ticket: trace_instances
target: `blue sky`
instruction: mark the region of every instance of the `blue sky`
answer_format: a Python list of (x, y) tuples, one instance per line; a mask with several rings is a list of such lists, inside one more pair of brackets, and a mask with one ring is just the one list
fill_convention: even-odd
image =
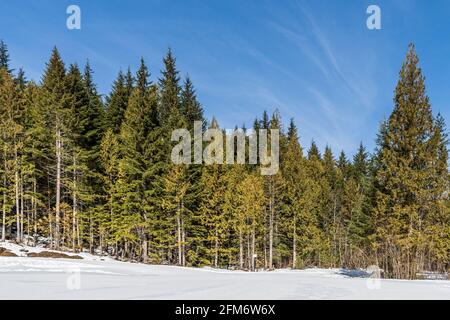
[[(162, 58), (170, 45), (175, 53), (181, 77), (189, 72), (208, 117), (215, 115), (223, 129), (245, 124), (248, 128), (265, 108), (270, 112), (278, 107), (286, 124), (293, 116), (298, 126), (302, 145), (308, 147), (313, 138), (323, 150), (328, 143), (336, 154), (342, 149), (351, 156), (361, 140), (372, 151), (379, 122), (392, 111), (392, 98), (399, 71), (409, 42), (414, 42), (426, 77), (427, 90), (435, 113), (440, 111), (448, 122), (450, 112), (450, 0), (419, 1), (405, 0), (292, 1), (182, 0), (72, 1), (58, 0), (23, 1), (1, 0), (0, 5), (0, 38), (8, 44), (13, 68), (23, 67), (30, 79), (39, 80), (52, 47), (57, 46), (67, 64), (74, 62), (82, 64), (89, 58), (100, 93), (107, 94), (118, 71), (129, 66), (135, 70), (141, 56), (146, 60), (151, 72), (151, 80), (156, 81), (162, 67)], [(68, 30), (66, 26), (66, 7), (71, 4), (79, 4), (82, 14), (82, 30)], [(368, 30), (366, 26), (366, 9), (371, 3), (381, 7), (382, 30)]]

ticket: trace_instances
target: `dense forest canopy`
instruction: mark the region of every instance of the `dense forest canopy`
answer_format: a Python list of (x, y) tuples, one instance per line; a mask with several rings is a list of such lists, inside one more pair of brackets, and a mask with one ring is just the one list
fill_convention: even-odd
[(445, 272), (450, 269), (450, 214), (447, 133), (443, 116), (433, 116), (415, 49), (411, 44), (399, 74), (392, 114), (381, 123), (375, 152), (369, 153), (362, 144), (351, 160), (343, 153), (334, 156), (329, 146), (322, 153), (313, 141), (307, 151), (301, 146), (296, 125), (292, 118), (285, 127), (278, 110), (271, 115), (265, 112), (254, 121), (253, 129), (280, 129), (280, 169), (275, 175), (261, 176), (258, 165), (243, 164), (227, 165), (176, 165), (171, 162), (171, 131), (183, 127), (193, 132), (194, 121), (202, 121), (204, 128), (220, 128), (217, 120), (206, 121), (191, 78), (180, 79), (173, 53), (169, 50), (163, 61), (163, 70), (157, 80), (153, 81), (143, 59), (136, 73), (119, 71), (108, 97), (104, 101), (97, 91), (89, 63), (81, 69), (75, 64), (65, 65), (57, 49), (53, 49), (40, 83), (27, 81), (24, 71), (11, 69), (6, 43), (0, 41), (0, 161), (1, 241), (9, 240), (32, 245), (43, 241), (54, 249), (83, 250), (114, 256), (118, 259), (148, 263), (245, 269), (323, 267), (365, 268), (370, 265), (380, 266), (385, 277), (414, 278), (423, 270)]

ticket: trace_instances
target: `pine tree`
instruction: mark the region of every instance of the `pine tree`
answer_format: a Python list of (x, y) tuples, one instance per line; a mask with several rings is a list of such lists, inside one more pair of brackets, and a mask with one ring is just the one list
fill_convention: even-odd
[[(47, 178), (49, 185), (54, 185), (55, 195), (55, 219), (48, 219), (52, 230), (50, 233), (54, 240), (53, 243), (56, 249), (60, 247), (61, 233), (61, 213), (62, 169), (62, 164), (66, 138), (65, 134), (69, 134), (69, 128), (68, 121), (71, 109), (67, 104), (65, 88), (65, 80), (66, 72), (64, 64), (59, 54), (58, 50), (54, 47), (42, 81), (43, 92), (41, 102), (45, 111), (47, 122), (47, 127), (50, 131), (51, 140), (50, 142), (53, 158), (49, 164)], [(56, 177), (56, 181), (51, 181), (50, 171), (54, 171), (54, 177)]]
[(321, 160), (321, 155), (319, 150), (314, 140), (311, 143), (311, 145), (308, 151), (308, 159), (310, 160), (314, 159), (319, 160)]
[[(121, 124), (122, 124), (125, 112), (131, 92), (127, 86), (126, 76), (120, 71), (113, 85), (112, 91), (110, 95), (107, 100), (106, 125), (107, 127), (112, 129), (115, 134), (119, 133)], [(132, 75), (130, 78), (132, 79)]]
[(378, 158), (379, 168), (376, 178), (377, 187), (376, 230), (376, 245), (378, 258), (387, 275), (399, 278), (415, 278), (417, 273), (424, 268), (426, 252), (424, 234), (424, 227), (428, 225), (434, 225), (434, 221), (430, 220), (436, 208), (436, 199), (442, 198), (441, 188), (441, 182), (433, 172), (438, 157), (439, 139), (433, 139), (435, 129), (429, 100), (425, 92), (424, 77), (421, 70), (418, 66), (418, 60), (414, 46), (410, 45), (405, 61), (400, 72), (400, 78), (396, 88), (394, 102), (394, 109), (381, 133)]
[(100, 149), (101, 164), (105, 173), (104, 180), (104, 184), (105, 192), (107, 196), (106, 209), (105, 211), (108, 212), (108, 221), (105, 225), (107, 232), (107, 243), (113, 246), (113, 254), (117, 256), (118, 252), (117, 247), (120, 234), (116, 227), (116, 223), (120, 211), (119, 202), (119, 196), (117, 190), (117, 183), (119, 176), (120, 146), (118, 136), (114, 133), (112, 128), (108, 128), (102, 139)]
[[(146, 261), (148, 253), (148, 246), (146, 224), (151, 213), (146, 210), (146, 206), (148, 206), (147, 199), (154, 196), (148, 188), (150, 187), (147, 180), (149, 176), (148, 169), (148, 161), (156, 161), (153, 157), (149, 156), (149, 139), (153, 137), (153, 131), (157, 125), (156, 121), (156, 88), (148, 82), (149, 72), (143, 60), (141, 60), (141, 65), (137, 75), (136, 86), (131, 95), (122, 125), (120, 134), (121, 156), (119, 167), (118, 191), (121, 198), (121, 215), (125, 221), (131, 222), (131, 226), (127, 226), (124, 230), (127, 237), (123, 239), (128, 247), (127, 241), (138, 242), (141, 249), (141, 258)], [(152, 141), (161, 142), (160, 138)], [(157, 179), (157, 176), (152, 178)]]
[[(8, 224), (6, 214), (9, 207), (14, 207), (16, 221), (16, 240), (21, 243), (23, 232), (21, 220), (20, 199), (20, 176), (22, 164), (20, 160), (23, 149), (23, 139), (24, 131), (23, 122), (24, 108), (21, 94), (17, 88), (14, 80), (5, 68), (0, 68), (0, 105), (2, 140), (1, 140), (3, 155), (3, 165), (2, 172), (3, 184), (2, 188), (3, 196), (2, 221), (2, 239), (4, 242), (6, 235), (6, 225)], [(8, 200), (13, 197), (14, 202)]]
[[(185, 204), (186, 193), (189, 187), (189, 182), (186, 178), (186, 165), (173, 165), (163, 179), (162, 209), (168, 214), (164, 217), (167, 224), (164, 225), (169, 228), (164, 230), (168, 235), (174, 234), (176, 239), (169, 239), (168, 242), (171, 247), (175, 242), (176, 250), (176, 264), (182, 266), (186, 266), (186, 224), (190, 223), (188, 221), (190, 213)], [(171, 232), (167, 232), (171, 229), (170, 226), (176, 226), (176, 229)]]
[(304, 195), (305, 189), (304, 181), (305, 177), (303, 152), (299, 142), (298, 132), (293, 119), (291, 119), (287, 135), (288, 143), (283, 172), (284, 178), (286, 182), (286, 193), (284, 201), (286, 207), (287, 215), (284, 217), (287, 224), (286, 229), (289, 236), (292, 260), (292, 268), (298, 268), (298, 247), (302, 245), (298, 240), (299, 234), (299, 225), (301, 222), (299, 218), (303, 209), (303, 205), (301, 200)]
[(12, 71), (9, 67), (9, 64), (10, 60), (8, 51), (6, 43), (2, 40), (0, 40), (0, 69), (4, 68), (7, 72), (11, 74), (13, 70)]
[[(83, 73), (75, 64), (66, 70), (58, 51), (54, 49), (40, 84), (28, 81), (21, 68), (14, 77), (9, 69), (9, 58), (5, 43), (0, 42), (0, 149), (1, 240), (15, 238), (17, 242), (35, 243), (40, 235), (50, 238), (52, 248), (71, 248), (75, 251), (86, 249), (115, 256), (119, 259), (190, 266), (208, 265), (249, 270), (289, 267), (298, 268), (309, 266), (359, 268), (378, 263), (388, 277), (413, 278), (422, 270), (445, 272), (450, 266), (450, 214), (448, 156), (448, 136), (443, 116), (433, 117), (413, 45), (402, 67), (394, 101), (395, 107), (390, 117), (381, 124), (375, 155), (371, 156), (361, 143), (351, 162), (342, 151), (336, 161), (329, 145), (322, 156), (314, 140), (304, 158), (295, 124), (292, 119), (285, 135), (278, 110), (271, 116), (266, 112), (253, 122), (253, 129), (280, 129), (280, 170), (273, 176), (260, 176), (262, 164), (226, 165), (174, 164), (170, 160), (171, 136), (173, 129), (186, 128), (192, 135), (194, 120), (203, 122), (202, 131), (206, 129), (203, 110), (189, 76), (180, 87), (174, 56), (169, 49), (158, 85), (149, 82), (150, 75), (143, 59), (136, 75), (119, 73), (104, 107), (93, 80), (93, 72), (88, 63)], [(214, 118), (209, 126), (219, 129), (218, 123)], [(269, 130), (268, 145), (273, 138)]]
[(299, 216), (299, 228), (298, 232), (299, 236), (298, 242), (302, 244), (299, 249), (299, 256), (300, 260), (297, 264), (301, 266), (314, 265), (320, 267), (329, 265), (329, 255), (332, 244), (324, 229), (322, 217), (329, 199), (324, 195), (324, 191), (328, 186), (328, 182), (325, 175), (325, 171), (323, 161), (321, 160), (319, 151), (316, 145), (313, 141), (308, 152), (308, 157), (305, 163), (303, 171), (304, 175), (303, 179), (305, 188), (303, 195), (299, 200), (302, 210)]
[(172, 53), (170, 47), (163, 61), (164, 65), (164, 68), (161, 72), (161, 77), (159, 80), (160, 95), (159, 106), (159, 117), (160, 123), (164, 126), (166, 125), (169, 118), (170, 113), (175, 109), (180, 109), (180, 96), (181, 89), (179, 83), (179, 79), (178, 72), (176, 68), (176, 60)]
[[(204, 252), (203, 263), (218, 267), (224, 251), (223, 245), (228, 231), (228, 223), (226, 219), (226, 214), (223, 210), (224, 201), (223, 196), (225, 190), (224, 179), (224, 175), (225, 169), (223, 165), (215, 163), (208, 165), (204, 165), (201, 178), (202, 200), (199, 208), (201, 223), (205, 231), (203, 246), (198, 249)], [(209, 128), (214, 129), (220, 129), (217, 121), (213, 118)]]
[(264, 187), (261, 176), (251, 173), (241, 176), (241, 180), (237, 187), (236, 192), (239, 198), (238, 214), (237, 217), (239, 222), (238, 226), (240, 249), (240, 266), (243, 267), (243, 261), (244, 253), (243, 242), (246, 238), (247, 246), (247, 253), (246, 258), (248, 269), (252, 271), (255, 271), (257, 267), (258, 251), (257, 242), (259, 239), (258, 235), (263, 233), (263, 221), (265, 204)]
[[(265, 196), (267, 200), (266, 217), (266, 231), (267, 247), (266, 252), (265, 267), (271, 269), (275, 267), (275, 258), (279, 264), (280, 262), (280, 252), (277, 252), (278, 242), (278, 233), (279, 215), (282, 210), (282, 197), (284, 186), (282, 171), (280, 168), (276, 174), (265, 176), (264, 180)], [(277, 109), (273, 114), (270, 120), (269, 129), (275, 129), (280, 131), (280, 137), (279, 141), (280, 155), (284, 152), (286, 143), (281, 122), (281, 117)], [(265, 123), (265, 113), (263, 115), (262, 126), (264, 129)], [(271, 145), (271, 134), (269, 134), (268, 145)], [(280, 159), (282, 163), (284, 161)]]
[(189, 76), (186, 76), (183, 87), (181, 92), (180, 103), (181, 113), (187, 123), (189, 130), (192, 132), (195, 121), (199, 121), (203, 122), (203, 129), (205, 129), (205, 122), (203, 113), (203, 109), (199, 102), (198, 102), (193, 84)]
[(85, 146), (91, 153), (93, 162), (98, 156), (98, 149), (103, 134), (104, 126), (104, 107), (101, 98), (97, 92), (97, 90), (92, 78), (93, 72), (90, 66), (89, 62), (87, 62), (83, 74), (83, 82), (88, 98), (88, 102), (86, 110), (80, 110), (80, 114), (85, 118), (82, 120), (84, 127), (83, 138)]

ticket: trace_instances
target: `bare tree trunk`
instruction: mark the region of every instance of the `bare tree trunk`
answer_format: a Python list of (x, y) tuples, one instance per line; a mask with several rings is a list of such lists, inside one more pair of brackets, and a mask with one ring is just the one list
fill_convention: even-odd
[[(336, 218), (337, 200), (336, 195), (334, 195), (333, 198), (333, 251), (334, 259), (336, 256), (337, 247), (336, 242), (336, 232), (337, 234), (336, 225)], [(333, 258), (333, 267), (335, 267), (335, 263)]]
[(19, 192), (19, 173), (16, 167), (15, 172), (15, 194), (16, 214), (16, 240), (19, 244), (21, 241), (21, 232), (20, 215), (20, 211)]
[(33, 203), (32, 207), (33, 213), (34, 234), (33, 236), (37, 236), (37, 206), (36, 195), (37, 189), (36, 178), (34, 178), (33, 181), (33, 195), (32, 199)]
[(6, 154), (6, 148), (4, 148), (4, 174), (4, 182), (3, 180), (4, 186), (3, 197), (2, 216), (2, 241), (5, 242), (6, 238), (6, 194), (7, 182), (6, 173), (7, 169)]
[(74, 155), (73, 162), (74, 167), (73, 172), (73, 205), (72, 226), (72, 249), (75, 253), (76, 247), (76, 237), (77, 209), (77, 197), (76, 190), (77, 186), (76, 181), (76, 159)]
[(144, 235), (144, 240), (142, 246), (142, 258), (144, 263), (148, 263), (148, 240), (146, 235)]
[(57, 161), (56, 174), (56, 195), (55, 218), (55, 229), (54, 233), (55, 239), (55, 247), (58, 251), (59, 247), (60, 237), (60, 201), (61, 193), (60, 195), (61, 187), (61, 132), (59, 128), (57, 128), (56, 133), (56, 157)]
[(182, 266), (182, 251), (181, 232), (181, 223), (180, 210), (180, 206), (178, 205), (176, 216), (177, 224), (177, 237), (178, 255), (178, 265)]
[(244, 256), (243, 249), (243, 238), (242, 231), (240, 228), (239, 233), (239, 255), (240, 269), (242, 270), (244, 266)]
[(31, 213), (29, 209), (29, 206), (27, 210), (26, 209), (27, 226), (27, 240), (26, 242), (28, 246), (28, 244), (30, 239), (31, 229), (31, 222), (30, 217)]
[(92, 214), (90, 214), (89, 217), (89, 252), (92, 254), (94, 254), (94, 240), (93, 227)]
[(252, 259), (251, 255), (251, 251), (250, 236), (248, 233), (246, 238), (247, 246), (247, 268), (250, 269), (251, 269), (251, 263), (252, 265), (251, 259)]
[(294, 222), (293, 239), (293, 254), (292, 252), (293, 257), (292, 264), (292, 268), (295, 269), (297, 264), (297, 249), (296, 247), (297, 243), (296, 220), (296, 216), (294, 212)]
[(2, 242), (5, 242), (6, 238), (6, 191), (4, 191), (3, 194), (3, 199), (2, 216)]
[(184, 221), (182, 219), (182, 266), (186, 266), (186, 243), (185, 245), (186, 238), (186, 234), (184, 225)]
[(271, 194), (270, 201), (269, 221), (269, 268), (272, 269), (273, 267), (273, 244), (274, 218), (274, 205), (272, 196)]
[(252, 231), (252, 236), (251, 253), (251, 270), (254, 271), (255, 271), (255, 258), (256, 260), (255, 253), (255, 227), (253, 222)]
[(218, 266), (218, 231), (216, 227), (215, 234), (215, 242), (214, 259), (214, 265), (216, 269)]
[(21, 226), (21, 232), (20, 237), (23, 242), (24, 236), (24, 197), (23, 180), (23, 176), (21, 172), (20, 177), (20, 204)]

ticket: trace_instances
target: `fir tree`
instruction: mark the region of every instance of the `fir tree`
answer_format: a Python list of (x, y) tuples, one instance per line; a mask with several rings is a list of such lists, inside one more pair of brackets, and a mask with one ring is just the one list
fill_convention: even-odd
[(163, 126), (166, 125), (169, 118), (170, 113), (175, 109), (180, 109), (180, 96), (181, 89), (180, 89), (178, 72), (176, 68), (176, 60), (172, 53), (170, 47), (163, 61), (164, 65), (164, 68), (161, 72), (161, 77), (159, 80), (160, 95), (159, 110), (159, 119)]
[(188, 127), (192, 132), (193, 129), (194, 121), (199, 121), (203, 122), (203, 128), (204, 130), (206, 125), (203, 114), (203, 109), (197, 99), (194, 87), (192, 82), (187, 75), (181, 92), (180, 103), (182, 116), (184, 117), (187, 123)]
[(55, 218), (53, 227), (53, 219), (50, 219), (50, 225), (52, 230), (51, 234), (54, 240), (55, 248), (59, 249), (61, 237), (61, 218), (62, 172), (62, 165), (63, 155), (65, 151), (64, 147), (65, 133), (69, 134), (69, 129), (68, 120), (70, 117), (70, 106), (67, 106), (65, 80), (66, 72), (64, 64), (59, 54), (58, 50), (54, 47), (43, 78), (42, 83), (43, 93), (41, 102), (44, 106), (47, 119), (47, 127), (50, 131), (52, 138), (50, 142), (53, 158), (49, 164), (50, 168), (54, 173), (55, 181), (51, 181), (51, 176), (47, 179), (50, 185), (54, 185), (55, 191)]
[(7, 72), (11, 74), (13, 70), (12, 71), (9, 67), (9, 64), (10, 60), (8, 51), (6, 43), (2, 40), (0, 40), (0, 69), (4, 68), (5, 70), (6, 68)]
[(110, 95), (107, 100), (107, 104), (106, 121), (107, 127), (113, 130), (113, 132), (117, 134), (120, 130), (120, 127), (123, 121), (125, 111), (127, 107), (130, 94), (131, 93), (127, 87), (125, 76), (120, 71), (113, 85), (112, 91)]
[(378, 159), (379, 163), (379, 169), (377, 173), (377, 199), (376, 218), (377, 252), (380, 257), (383, 268), (389, 276), (412, 278), (424, 268), (426, 252), (423, 230), (424, 226), (434, 223), (429, 220), (433, 213), (437, 209), (435, 200), (442, 197), (440, 184), (443, 183), (433, 174), (434, 166), (438, 157), (439, 139), (433, 139), (435, 129), (429, 100), (425, 92), (424, 76), (418, 65), (418, 59), (414, 46), (410, 45), (405, 61), (400, 72), (400, 78), (396, 88), (394, 102), (394, 109), (381, 134)]
[(286, 185), (286, 193), (284, 201), (288, 215), (284, 217), (287, 223), (286, 228), (290, 236), (291, 248), (292, 268), (297, 268), (299, 264), (298, 261), (298, 247), (303, 244), (298, 242), (299, 234), (299, 226), (301, 223), (299, 219), (303, 209), (303, 205), (301, 201), (305, 191), (304, 180), (305, 178), (303, 152), (299, 142), (298, 132), (293, 119), (292, 118), (288, 130), (288, 143), (283, 173), (285, 177)]

